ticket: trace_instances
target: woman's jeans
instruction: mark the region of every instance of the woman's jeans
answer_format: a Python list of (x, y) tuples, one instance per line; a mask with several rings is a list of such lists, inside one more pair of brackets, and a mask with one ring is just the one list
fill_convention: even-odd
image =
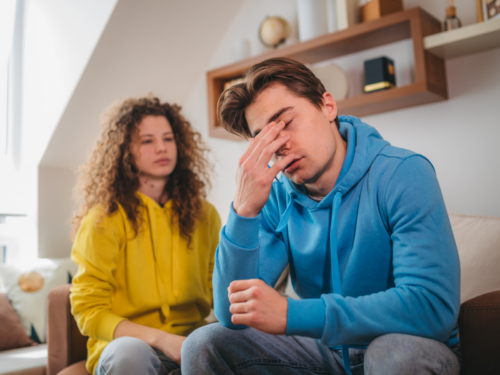
[(116, 374), (125, 375), (129, 374), (133, 375), (180, 374), (179, 365), (164, 355), (161, 351), (154, 349), (143, 341), (139, 339), (131, 337), (121, 337), (110, 342), (102, 352), (95, 371), (96, 375), (112, 375)]
[[(217, 323), (202, 327), (190, 334), (184, 343), (181, 352), (182, 375), (215, 374), (219, 375), (234, 374), (342, 374), (346, 374), (342, 361), (341, 351), (332, 349), (311, 338), (295, 336), (273, 336), (251, 328), (243, 330), (230, 330)], [(352, 374), (401, 375), (451, 374), (456, 375), (460, 374), (461, 361), (460, 356), (460, 343), (450, 349), (444, 344), (430, 339), (402, 334), (388, 334), (379, 337), (372, 341), (367, 349), (349, 349)]]

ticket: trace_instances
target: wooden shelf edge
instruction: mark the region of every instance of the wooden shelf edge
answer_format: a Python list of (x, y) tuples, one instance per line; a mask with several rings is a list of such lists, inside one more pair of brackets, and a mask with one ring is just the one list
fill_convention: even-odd
[(366, 94), (356, 97), (346, 99), (337, 103), (340, 115), (353, 115), (359, 117), (377, 114), (410, 107), (442, 101), (448, 98), (437, 92), (434, 92), (431, 87), (424, 82), (420, 82), (401, 87), (397, 87), (392, 89)]
[(474, 24), (457, 29), (443, 32), (431, 35), (424, 38), (424, 48), (428, 51), (444, 59), (458, 57), (473, 53), (475, 53), (494, 48), (500, 47), (500, 18), (488, 21)]

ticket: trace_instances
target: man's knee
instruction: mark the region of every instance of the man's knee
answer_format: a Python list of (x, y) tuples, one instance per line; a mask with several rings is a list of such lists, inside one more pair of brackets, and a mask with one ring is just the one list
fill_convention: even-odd
[(395, 374), (432, 374), (436, 373), (457, 374), (460, 372), (460, 364), (455, 354), (444, 344), (428, 338), (402, 334), (388, 334), (379, 337), (372, 341), (365, 354), (364, 365), (365, 374), (369, 375), (382, 374), (386, 375)]
[(378, 337), (371, 342), (365, 354), (364, 365), (366, 375), (379, 374), (412, 374), (412, 370), (418, 367), (419, 356), (414, 350), (418, 345), (416, 337), (408, 335), (398, 334), (389, 334)]
[(181, 354), (182, 359), (181, 362), (186, 363), (191, 363), (194, 361), (206, 360), (206, 356), (211, 356), (218, 351), (218, 346), (223, 344), (227, 341), (226, 337), (230, 330), (217, 323), (213, 323), (197, 329), (188, 336), (182, 345)]

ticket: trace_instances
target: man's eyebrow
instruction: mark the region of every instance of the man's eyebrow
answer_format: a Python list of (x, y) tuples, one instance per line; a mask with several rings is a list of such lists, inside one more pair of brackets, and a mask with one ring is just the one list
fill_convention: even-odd
[[(282, 114), (288, 111), (293, 109), (295, 107), (288, 106), (290, 107), (285, 107), (279, 110), (274, 114), (270, 117), (268, 119), (266, 123), (266, 125), (274, 121), (279, 118)], [(253, 139), (254, 138), (259, 134), (261, 130), (258, 130), (252, 134)]]

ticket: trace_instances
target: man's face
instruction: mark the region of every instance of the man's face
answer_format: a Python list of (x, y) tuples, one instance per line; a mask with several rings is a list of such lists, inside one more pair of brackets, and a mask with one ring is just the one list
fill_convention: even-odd
[(255, 101), (245, 109), (246, 120), (254, 137), (267, 125), (273, 121), (277, 123), (283, 121), (286, 125), (279, 135), (290, 135), (289, 141), (273, 155), (272, 161), (278, 161), (290, 153), (294, 153), (294, 161), (286, 167), (283, 174), (296, 184), (316, 184), (326, 172), (331, 169), (336, 149), (335, 131), (338, 133), (334, 120), (337, 115), (337, 108), (329, 92), (324, 94), (324, 105), (319, 109), (308, 100), (304, 98), (298, 97), (281, 84), (276, 84), (266, 89), (258, 95)]

